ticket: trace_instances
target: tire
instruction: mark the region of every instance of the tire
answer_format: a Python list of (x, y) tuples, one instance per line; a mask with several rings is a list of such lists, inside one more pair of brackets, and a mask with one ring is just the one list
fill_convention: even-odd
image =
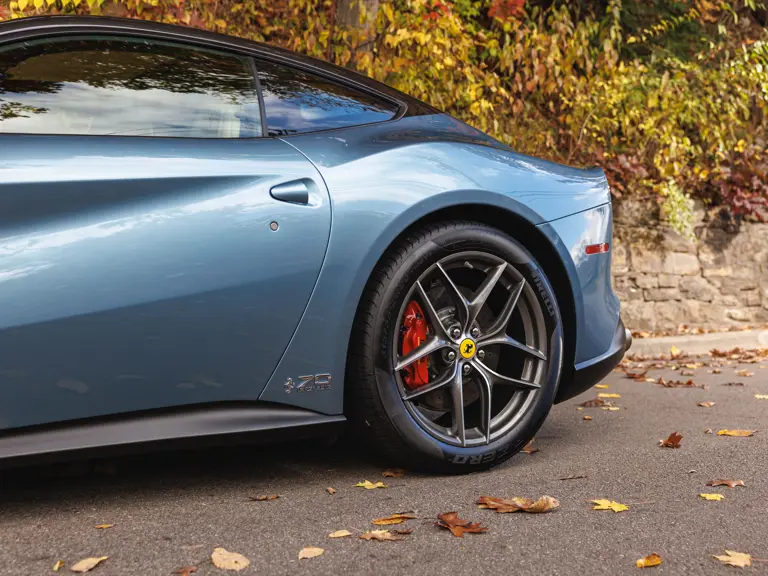
[[(560, 378), (563, 350), (561, 317), (554, 292), (542, 268), (520, 243), (497, 229), (475, 222), (447, 222), (428, 225), (409, 234), (384, 255), (369, 280), (359, 304), (351, 337), (347, 367), (347, 416), (385, 457), (409, 469), (449, 473), (465, 473), (489, 468), (507, 460), (532, 439), (551, 409)], [(420, 316), (428, 326), (410, 352), (404, 341), (414, 342)], [(396, 371), (429, 346), (442, 346), (429, 355)], [(487, 299), (479, 309), (479, 293), (486, 293)]]

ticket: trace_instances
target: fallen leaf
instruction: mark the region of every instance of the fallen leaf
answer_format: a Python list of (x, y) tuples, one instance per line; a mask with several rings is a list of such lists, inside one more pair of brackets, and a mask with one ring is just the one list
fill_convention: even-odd
[(742, 377), (750, 377), (754, 375), (754, 373), (749, 371), (745, 369), (741, 369), (737, 371), (736, 370), (736, 374)]
[(386, 525), (399, 524), (404, 522), (405, 520), (418, 518), (413, 512), (405, 512), (403, 513), (397, 513), (387, 517), (375, 519), (371, 523), (375, 525)]
[(711, 373), (715, 374), (719, 374), (723, 371), (719, 368), (713, 368), (711, 371)]
[(695, 375), (695, 371), (691, 370), (681, 370), (680, 373), (683, 376), (693, 376)]
[(583, 418), (583, 420), (588, 420), (586, 421), (593, 420), (593, 417), (588, 415), (584, 415)]
[(728, 382), (722, 385), (725, 385), (723, 386), (740, 387), (745, 387), (745, 383), (741, 382)]
[(249, 500), (256, 501), (271, 501), (275, 500), (279, 498), (279, 495), (261, 495), (257, 496), (248, 496)]
[(621, 398), (621, 395), (616, 393), (599, 393), (597, 398), (603, 398), (614, 399)]
[(535, 447), (533, 447), (533, 443), (534, 441), (532, 438), (521, 450), (521, 452), (523, 452), (529, 455), (533, 454), (539, 451), (539, 448)]
[(53, 565), (52, 570), (55, 572), (57, 572), (66, 565), (64, 563), (62, 560), (59, 560)]
[(546, 513), (558, 508), (560, 504), (558, 500), (550, 496), (540, 496), (536, 501), (530, 499), (519, 497), (513, 497), (508, 499), (484, 496), (479, 498), (476, 503), (481, 508), (492, 509), (499, 513), (508, 513), (520, 511), (530, 513)]
[(631, 372), (627, 371), (625, 374), (626, 377), (637, 381), (643, 381), (645, 378), (648, 372), (647, 368), (645, 371), (641, 372)]
[(103, 556), (101, 557), (94, 557), (88, 558), (81, 560), (72, 566), (70, 569), (72, 572), (83, 573), (87, 572), (91, 570), (101, 563), (108, 559), (108, 556)]
[(389, 530), (392, 532), (399, 535), (408, 535), (412, 533), (414, 529), (410, 528), (404, 528), (402, 529), (397, 529)]
[(714, 406), (715, 404), (715, 402), (711, 401), (707, 401), (705, 402), (699, 402), (697, 405), (701, 407), (710, 408)]
[(594, 399), (585, 401), (580, 405), (583, 407), (595, 407), (610, 406), (610, 402), (607, 402), (599, 397)]
[(705, 434), (713, 434), (713, 430), (710, 428), (709, 428), (704, 431)]
[(113, 527), (115, 525), (113, 524), (102, 524), (94, 526), (97, 529), (108, 529)]
[(186, 566), (176, 570), (171, 573), (180, 576), (190, 576), (198, 571), (196, 566)]
[(680, 387), (685, 388), (704, 388), (704, 385), (698, 385), (692, 380), (683, 381), (679, 380), (665, 380), (661, 375), (657, 381), (659, 385), (669, 388), (676, 388)]
[(580, 407), (580, 406), (575, 409), (578, 411), (583, 411), (583, 407)]
[(684, 437), (677, 432), (672, 432), (666, 440), (659, 440), (660, 444), (660, 447), (671, 448), (680, 448), (680, 442), (682, 439)]
[(662, 563), (662, 558), (658, 554), (654, 553), (640, 559), (636, 560), (636, 568), (645, 568), (657, 566)]
[(359, 487), (364, 488), (368, 490), (380, 488), (387, 488), (387, 485), (380, 481), (373, 483), (368, 480), (364, 480), (363, 482), (359, 482), (354, 485), (354, 487)]
[(601, 407), (602, 410), (611, 411), (619, 411), (620, 409), (620, 407), (612, 406), (605, 406)]
[(321, 555), (324, 553), (324, 549), (318, 547), (310, 546), (302, 549), (299, 553), (298, 558), (299, 560), (313, 558)]
[(710, 486), (714, 487), (719, 486), (728, 486), (729, 488), (733, 488), (738, 486), (745, 487), (745, 484), (743, 480), (728, 480), (724, 479), (720, 480), (707, 481), (706, 486)]
[(753, 396), (757, 399), (768, 399), (768, 394), (756, 394)]
[(705, 500), (712, 501), (718, 501), (724, 499), (724, 497), (722, 494), (712, 493), (700, 493), (699, 496), (700, 497)]
[(746, 437), (753, 436), (756, 431), (754, 430), (730, 430), (724, 429), (717, 432), (718, 436)]
[(234, 552), (230, 552), (223, 548), (219, 547), (214, 549), (211, 558), (212, 563), (218, 568), (225, 570), (242, 571), (250, 565), (250, 561), (244, 556)]
[(751, 555), (749, 554), (726, 550), (725, 551), (725, 555), (714, 555), (714, 557), (724, 564), (742, 568), (751, 566)]
[(389, 469), (385, 470), (382, 474), (383, 477), (390, 477), (395, 478), (404, 476), (406, 471), (403, 469), (398, 468), (394, 469)]
[(480, 533), (485, 532), (489, 529), (481, 525), (481, 523), (475, 523), (459, 518), (457, 512), (449, 512), (438, 515), (438, 520), (435, 525), (449, 530), (454, 536), (463, 538), (464, 533)]
[(333, 532), (328, 535), (329, 538), (341, 538), (351, 536), (352, 534), (350, 531), (346, 530), (339, 530), (334, 532)]
[(596, 384), (594, 387), (598, 389), (608, 389), (609, 387), (609, 385), (605, 384)]
[(604, 499), (598, 499), (590, 501), (595, 504), (592, 510), (611, 510), (616, 513), (625, 511), (629, 509), (629, 506), (616, 502), (612, 500)]
[(560, 478), (558, 479), (562, 481), (567, 480), (582, 479), (587, 478), (587, 475), (578, 474), (576, 475), (572, 475)]
[(375, 530), (371, 531), (367, 531), (358, 538), (370, 541), (372, 540), (381, 541), (397, 541), (403, 539), (387, 530)]
[(330, 495), (334, 495), (336, 492), (336, 490), (335, 489), (331, 487), (327, 487), (326, 490)]

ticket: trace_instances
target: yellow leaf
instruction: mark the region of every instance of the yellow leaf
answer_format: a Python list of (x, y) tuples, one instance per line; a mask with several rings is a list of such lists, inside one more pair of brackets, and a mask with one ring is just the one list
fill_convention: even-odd
[(617, 398), (621, 398), (621, 395), (616, 393), (599, 393), (598, 396), (600, 398), (613, 398), (613, 399)]
[(658, 554), (654, 553), (640, 559), (636, 560), (636, 568), (644, 568), (657, 566), (662, 563), (662, 558)]
[(19, 10), (24, 11), (28, 4), (28, 0), (18, 0), (18, 6)]
[(113, 524), (102, 524), (94, 526), (97, 529), (108, 529), (113, 527), (115, 525)]
[(214, 24), (218, 27), (222, 28), (226, 28), (227, 24), (223, 19), (218, 19), (214, 21)]
[(313, 558), (322, 555), (325, 549), (317, 547), (310, 546), (304, 548), (300, 551), (298, 556), (299, 560)]
[(717, 432), (718, 436), (746, 437), (753, 436), (756, 431), (752, 430), (732, 430), (724, 429)]
[(245, 557), (240, 554), (234, 552), (230, 552), (223, 548), (215, 548), (211, 556), (212, 563), (218, 568), (225, 570), (242, 571), (250, 565), (250, 561)]
[(371, 523), (375, 525), (387, 525), (398, 524), (402, 523), (406, 520), (411, 519), (415, 519), (416, 515), (412, 512), (395, 513), (389, 517), (375, 519)]
[(702, 499), (710, 501), (719, 501), (725, 498), (722, 494), (710, 493), (700, 493), (699, 495)]
[(590, 501), (595, 504), (592, 510), (611, 510), (616, 513), (625, 511), (629, 509), (629, 506), (616, 502), (612, 500), (604, 499), (598, 499)]
[(593, 417), (588, 415), (584, 415), (586, 416), (583, 416), (583, 420), (593, 420)]
[(744, 568), (751, 566), (751, 555), (749, 554), (726, 550), (725, 551), (725, 555), (714, 555), (715, 558), (727, 565)]
[(680, 356), (681, 352), (676, 346), (672, 346), (670, 349), (670, 354), (672, 358), (675, 358)]
[(599, 384), (595, 385), (595, 388), (602, 389), (608, 389), (609, 387), (609, 385), (605, 384)]
[(338, 530), (328, 535), (329, 538), (339, 538), (351, 536), (352, 534), (350, 531), (346, 530)]
[(373, 483), (366, 479), (362, 482), (359, 482), (354, 485), (354, 487), (359, 487), (364, 488), (368, 490), (380, 488), (387, 488), (387, 485), (380, 481)]
[(768, 394), (756, 394), (754, 395), (756, 399), (768, 399)]
[(605, 406), (601, 407), (602, 410), (611, 411), (619, 411), (620, 409), (620, 407), (612, 406)]
[(64, 563), (62, 560), (58, 560), (53, 566), (52, 569), (54, 572), (58, 572), (61, 568), (63, 568), (65, 564)]
[(44, 3), (44, 0), (34, 0), (34, 4), (35, 8), (39, 9), (43, 7)]
[(98, 557), (87, 558), (80, 561), (71, 567), (71, 572), (83, 573), (87, 572), (91, 570), (104, 561), (108, 559), (108, 556), (104, 556)]

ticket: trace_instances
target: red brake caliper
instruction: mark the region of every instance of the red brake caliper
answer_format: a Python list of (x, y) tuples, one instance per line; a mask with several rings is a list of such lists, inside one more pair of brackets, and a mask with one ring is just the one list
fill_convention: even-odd
[[(401, 332), (403, 336), (401, 354), (405, 355), (422, 344), (427, 338), (427, 328), (428, 326), (421, 308), (417, 302), (412, 300), (408, 304), (404, 316), (403, 326)], [(410, 388), (416, 388), (428, 384), (429, 380), (428, 368), (429, 364), (428, 357), (425, 357), (405, 368), (406, 374), (403, 379), (405, 384)]]

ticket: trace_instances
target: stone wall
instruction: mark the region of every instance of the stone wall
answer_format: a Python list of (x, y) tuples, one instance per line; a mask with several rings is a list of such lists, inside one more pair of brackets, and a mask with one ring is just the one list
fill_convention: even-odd
[(622, 316), (630, 330), (674, 331), (680, 324), (710, 329), (723, 329), (731, 326), (758, 325), (768, 323), (768, 224), (736, 222), (724, 211), (706, 212), (700, 208), (696, 210), (695, 241), (684, 238), (658, 222), (658, 211), (651, 205), (636, 204), (631, 206), (625, 204), (615, 209), (613, 252), (613, 286), (622, 301)]

